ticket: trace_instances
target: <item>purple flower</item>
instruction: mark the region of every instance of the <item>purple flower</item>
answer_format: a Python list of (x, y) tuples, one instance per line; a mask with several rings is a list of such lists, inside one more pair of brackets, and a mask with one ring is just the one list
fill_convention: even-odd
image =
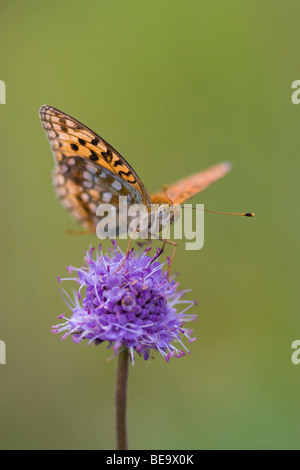
[[(125, 347), (129, 350), (132, 363), (134, 360), (134, 350), (147, 361), (151, 350), (159, 351), (168, 362), (172, 356), (179, 357), (184, 356), (189, 351), (183, 343), (181, 338), (186, 337), (190, 343), (196, 339), (190, 336), (193, 331), (183, 328), (184, 322), (196, 317), (185, 312), (196, 302), (181, 299), (186, 291), (177, 291), (178, 285), (173, 278), (169, 280), (168, 274), (163, 268), (166, 263), (161, 264), (157, 259), (157, 253), (153, 258), (148, 255), (149, 248), (140, 254), (131, 250), (124, 260), (124, 255), (114, 241), (114, 250), (109, 254), (103, 255), (100, 245), (99, 251), (90, 250), (85, 257), (85, 267), (81, 268), (67, 267), (69, 273), (76, 272), (75, 277), (63, 279), (58, 278), (59, 282), (70, 280), (76, 281), (79, 285), (79, 289), (73, 293), (73, 299), (63, 290), (66, 297), (66, 303), (73, 312), (70, 320), (63, 315), (58, 318), (64, 318), (66, 322), (53, 327), (53, 333), (64, 332), (63, 339), (72, 334), (74, 342), (79, 342), (86, 339), (90, 343), (98, 344), (107, 341), (108, 347), (112, 346), (115, 354)], [(177, 310), (183, 307), (182, 312)]]

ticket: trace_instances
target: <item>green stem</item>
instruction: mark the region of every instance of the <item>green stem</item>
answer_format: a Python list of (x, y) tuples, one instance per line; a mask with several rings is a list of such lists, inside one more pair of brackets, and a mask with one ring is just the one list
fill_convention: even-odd
[(128, 349), (124, 348), (118, 355), (117, 371), (116, 376), (115, 404), (116, 410), (116, 438), (117, 450), (127, 450), (127, 441), (126, 418), (127, 387), (128, 369)]

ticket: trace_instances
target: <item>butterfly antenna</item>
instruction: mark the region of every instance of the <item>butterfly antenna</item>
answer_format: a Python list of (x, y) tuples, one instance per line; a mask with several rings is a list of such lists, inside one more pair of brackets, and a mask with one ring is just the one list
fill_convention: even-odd
[[(201, 210), (207, 212), (218, 214), (229, 215), (235, 215), (249, 217), (254, 217), (255, 215), (256, 214), (251, 212), (241, 213), (225, 212), (210, 210), (206, 209), (202, 209), (193, 207), (189, 209), (197, 210)], [(184, 208), (186, 207), (182, 206), (180, 206)]]

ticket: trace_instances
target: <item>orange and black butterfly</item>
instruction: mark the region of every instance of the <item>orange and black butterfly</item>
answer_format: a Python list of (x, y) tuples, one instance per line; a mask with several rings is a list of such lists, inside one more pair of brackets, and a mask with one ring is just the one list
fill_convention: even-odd
[(153, 195), (149, 194), (143, 183), (135, 171), (123, 157), (110, 145), (102, 138), (87, 127), (75, 119), (53, 107), (45, 105), (40, 108), (40, 117), (51, 146), (55, 161), (53, 179), (57, 194), (63, 205), (75, 218), (82, 225), (89, 231), (95, 230), (99, 219), (96, 215), (96, 210), (99, 205), (105, 203), (111, 203), (118, 212), (119, 196), (126, 196), (129, 205), (134, 204), (143, 204), (151, 211), (151, 204), (166, 204), (170, 206), (183, 203), (227, 174), (230, 169), (230, 164), (226, 162), (218, 164), (184, 179)]

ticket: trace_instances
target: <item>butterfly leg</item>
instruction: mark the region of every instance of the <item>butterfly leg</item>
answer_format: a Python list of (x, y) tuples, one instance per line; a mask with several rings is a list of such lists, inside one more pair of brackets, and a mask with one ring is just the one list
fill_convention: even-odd
[(165, 246), (167, 243), (173, 246), (173, 250), (172, 255), (169, 262), (168, 273), (168, 279), (169, 281), (170, 272), (172, 263), (175, 257), (176, 252), (177, 248), (177, 243), (173, 241), (166, 239), (158, 238), (158, 240), (163, 242), (162, 248), (160, 250), (151, 262), (151, 263), (154, 261), (164, 252)]
[(117, 270), (114, 272), (116, 273), (120, 271), (124, 265), (129, 254), (131, 245), (132, 243), (133, 238), (131, 237), (130, 236), (129, 241), (124, 257), (124, 258), (121, 264)]

